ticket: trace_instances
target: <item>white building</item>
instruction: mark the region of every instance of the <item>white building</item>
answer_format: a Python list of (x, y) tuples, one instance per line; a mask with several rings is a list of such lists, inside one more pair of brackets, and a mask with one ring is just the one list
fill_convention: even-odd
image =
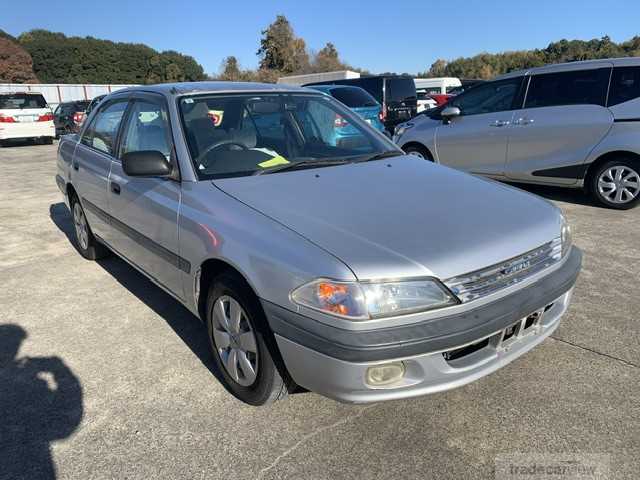
[(111, 93), (111, 92), (135, 85), (117, 85), (95, 84), (6, 84), (0, 84), (0, 92), (33, 92), (42, 93), (49, 106), (55, 108), (59, 103), (77, 100), (90, 100), (99, 95)]

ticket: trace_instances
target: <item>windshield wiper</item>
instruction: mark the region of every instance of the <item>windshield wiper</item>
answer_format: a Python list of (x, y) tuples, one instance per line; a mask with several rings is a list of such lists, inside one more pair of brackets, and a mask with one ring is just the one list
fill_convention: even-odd
[(341, 160), (311, 160), (295, 162), (276, 166), (262, 170), (258, 170), (252, 174), (254, 175), (258, 175), (275, 173), (289, 170), (290, 171), (308, 168), (331, 166), (340, 165), (349, 163), (349, 160), (339, 159)]
[(358, 163), (378, 160), (398, 156), (403, 156), (407, 154), (403, 152), (396, 150), (390, 150), (363, 157), (353, 161), (353, 163)]

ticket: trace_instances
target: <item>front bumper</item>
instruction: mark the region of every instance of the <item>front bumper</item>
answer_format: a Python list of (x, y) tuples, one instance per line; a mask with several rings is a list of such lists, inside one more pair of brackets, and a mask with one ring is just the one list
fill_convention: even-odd
[[(573, 288), (581, 266), (582, 253), (575, 246), (561, 267), (534, 283), (498, 300), (460, 314), (440, 317), (420, 323), (376, 330), (350, 331), (329, 326), (264, 301), (263, 305), (284, 362), (293, 380), (302, 387), (340, 401), (361, 403), (412, 397), (450, 389), (472, 382), (502, 367), (540, 343), (554, 331), (569, 305)], [(404, 362), (405, 374), (401, 380), (383, 388), (369, 386), (365, 380), (367, 368), (397, 360)], [(506, 332), (513, 333), (508, 340)]]

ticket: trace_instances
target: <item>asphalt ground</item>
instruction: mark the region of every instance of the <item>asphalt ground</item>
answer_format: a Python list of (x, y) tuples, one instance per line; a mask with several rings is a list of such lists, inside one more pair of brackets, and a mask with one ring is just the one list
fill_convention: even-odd
[(56, 146), (25, 145), (0, 148), (0, 434), (0, 478), (148, 479), (152, 478), (389, 479), (493, 479), (496, 459), (511, 453), (560, 455), (565, 460), (588, 454), (606, 478), (640, 478), (640, 210), (614, 211), (593, 206), (581, 192), (530, 186), (528, 190), (551, 199), (564, 210), (573, 228), (574, 243), (584, 250), (584, 264), (569, 311), (552, 337), (502, 370), (460, 389), (415, 399), (362, 406), (341, 404), (311, 393), (295, 394), (267, 408), (249, 407), (234, 399), (216, 379), (203, 325), (183, 307), (123, 261), (114, 257), (97, 263), (84, 260), (71, 244), (72, 221), (54, 181)]

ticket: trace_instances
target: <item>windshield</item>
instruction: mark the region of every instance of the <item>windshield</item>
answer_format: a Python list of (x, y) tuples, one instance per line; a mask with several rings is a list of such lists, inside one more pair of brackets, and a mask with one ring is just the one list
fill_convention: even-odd
[(277, 170), (284, 166), (308, 162), (318, 166), (329, 165), (363, 156), (373, 155), (396, 149), (393, 144), (387, 141), (349, 110), (334, 100), (320, 94), (242, 94), (238, 95), (214, 95), (182, 97), (179, 102), (181, 115), (191, 156), (200, 179), (212, 179), (256, 174), (270, 169)]
[(409, 102), (413, 101), (415, 104), (416, 96), (415, 84), (412, 78), (389, 78), (386, 82), (386, 97), (388, 103), (397, 102)]
[(373, 107), (378, 106), (378, 102), (368, 93), (364, 90), (358, 87), (338, 87), (330, 90), (331, 96), (332, 96), (350, 108)]
[(43, 96), (39, 94), (0, 94), (0, 109), (37, 109), (46, 108), (47, 104)]

